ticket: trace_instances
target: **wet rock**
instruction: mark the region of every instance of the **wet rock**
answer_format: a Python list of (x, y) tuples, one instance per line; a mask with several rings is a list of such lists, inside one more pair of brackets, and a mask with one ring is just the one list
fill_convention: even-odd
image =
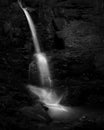
[(38, 69), (38, 67), (36, 62), (36, 58), (35, 56), (33, 60), (29, 65), (29, 81), (32, 85), (33, 84), (37, 86), (40, 86), (41, 85), (40, 81), (41, 83), (40, 79), (39, 75), (40, 76)]
[(35, 122), (36, 121), (38, 121), (42, 123), (43, 121), (43, 123), (47, 123), (47, 122), (51, 121), (51, 119), (47, 112), (44, 108), (45, 107), (41, 107), (43, 106), (39, 103), (34, 106), (28, 107), (29, 106), (22, 108), (21, 108), (20, 112), (21, 110), (22, 114), (25, 114), (23, 115), (27, 116), (28, 119)]

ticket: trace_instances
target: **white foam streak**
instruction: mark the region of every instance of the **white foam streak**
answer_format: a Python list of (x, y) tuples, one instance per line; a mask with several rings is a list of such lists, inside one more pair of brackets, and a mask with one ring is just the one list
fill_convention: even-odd
[[(39, 69), (40, 75), (42, 86), (43, 87), (45, 88), (40, 88), (35, 86), (29, 85), (27, 86), (28, 88), (33, 94), (38, 96), (39, 97), (39, 101), (43, 103), (45, 106), (49, 108), (49, 113), (52, 117), (53, 116), (68, 115), (69, 108), (60, 104), (61, 100), (62, 100), (62, 96), (60, 97), (58, 97), (51, 87), (51, 79), (48, 63), (47, 58), (44, 53), (41, 53), (38, 40), (37, 38), (35, 25), (34, 24), (30, 15), (28, 12), (27, 8), (24, 8), (19, 0), (18, 1), (18, 2), (21, 8), (25, 14), (26, 17), (30, 28), (33, 40), (34, 46), (34, 47), (36, 50), (36, 54), (34, 56), (36, 57), (38, 69)], [(48, 89), (45, 89), (46, 88)]]
[(40, 73), (41, 81), (43, 86), (48, 87), (46, 86), (51, 87), (51, 80), (50, 76), (51, 78), (48, 64), (47, 59), (44, 53), (38, 53), (36, 54), (35, 54), (37, 59), (37, 63)]
[(36, 87), (31, 85), (28, 85), (28, 87), (31, 92), (39, 97), (39, 101), (43, 103), (44, 103), (44, 105), (48, 107), (51, 111), (52, 112), (59, 112), (57, 113), (62, 112), (68, 112), (68, 111), (67, 107), (64, 106), (60, 104), (60, 102), (62, 99), (62, 97), (58, 97), (54, 91), (41, 88)]
[(40, 51), (39, 43), (37, 38), (36, 29), (32, 19), (29, 13), (28, 14), (28, 9), (27, 8), (23, 8), (23, 7), (20, 1), (18, 1), (18, 2), (26, 17), (30, 28), (33, 40), (34, 45), (34, 49), (35, 48), (37, 53), (41, 52)]

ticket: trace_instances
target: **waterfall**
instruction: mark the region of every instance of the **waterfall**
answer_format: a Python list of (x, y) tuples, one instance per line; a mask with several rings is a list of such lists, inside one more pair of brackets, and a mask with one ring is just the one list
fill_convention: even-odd
[(27, 9), (28, 8), (25, 8), (23, 7), (21, 2), (19, 0), (18, 2), (26, 17), (29, 25), (32, 36), (34, 47), (36, 51), (36, 53), (32, 56), (35, 56), (37, 61), (37, 65), (40, 73), (40, 77), (42, 85), (42, 86), (46, 87), (45, 86), (51, 87), (51, 80), (49, 67), (46, 55), (43, 53), (42, 53), (40, 48), (39, 43), (36, 32), (36, 28), (34, 23)]

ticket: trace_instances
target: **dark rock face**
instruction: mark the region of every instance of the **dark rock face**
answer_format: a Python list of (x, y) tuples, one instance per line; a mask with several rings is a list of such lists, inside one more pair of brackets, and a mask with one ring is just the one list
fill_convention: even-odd
[[(104, 1), (92, 0), (68, 0), (64, 1), (60, 0), (23, 0), (24, 6), (31, 7), (35, 10), (30, 12), (37, 29), (37, 32), (42, 52), (45, 52), (47, 55), (51, 73), (53, 82), (53, 87), (59, 94), (63, 94), (64, 98), (62, 102), (64, 104), (77, 106), (81, 105), (103, 107), (104, 105), (104, 36), (103, 38), (104, 30)], [(29, 83), (40, 86), (39, 79), (39, 74), (37, 65), (35, 59), (31, 59), (33, 58), (34, 49), (30, 32), (25, 16), (15, 0), (0, 0), (0, 26), (1, 24), (0, 33), (0, 125), (1, 129), (8, 129), (9, 125), (11, 130), (16, 128), (21, 129), (50, 129), (51, 126), (47, 126), (47, 120), (50, 120), (48, 116), (46, 110), (44, 113), (43, 107), (37, 106), (37, 98), (33, 98), (26, 88), (26, 85)], [(87, 119), (83, 121), (75, 122), (75, 124), (69, 125), (69, 122), (63, 124), (59, 122), (62, 126), (57, 126), (57, 123), (52, 125), (52, 129), (77, 129), (94, 128), (94, 126), (99, 126), (96, 121), (92, 122)], [(29, 75), (29, 65), (31, 65), (31, 70)], [(38, 107), (39, 116), (36, 115)], [(28, 126), (32, 123), (32, 127)], [(66, 124), (67, 128), (64, 127)]]
[(0, 3), (1, 8), (3, 6), (8, 6), (9, 2), (8, 0), (1, 0)]
[(102, 50), (100, 52), (96, 54), (95, 58), (95, 62), (94, 63), (96, 67), (96, 70), (100, 73), (101, 73), (103, 77), (104, 71), (104, 49), (100, 49)]
[(94, 25), (89, 24), (91, 23), (80, 21), (71, 21), (70, 24), (65, 26), (63, 30), (62, 35), (65, 40), (66, 47), (78, 48), (85, 49), (85, 50), (89, 49), (93, 51), (93, 49), (97, 49), (97, 47), (102, 46), (98, 44), (102, 44), (101, 43), (100, 39), (101, 40), (98, 33), (97, 32), (96, 33), (97, 29)]

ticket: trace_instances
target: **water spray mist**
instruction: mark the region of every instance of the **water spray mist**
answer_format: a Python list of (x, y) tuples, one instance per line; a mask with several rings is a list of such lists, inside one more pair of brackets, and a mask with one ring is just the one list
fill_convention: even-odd
[(39, 101), (43, 103), (44, 103), (44, 105), (48, 107), (50, 111), (50, 113), (57, 115), (58, 112), (58, 116), (59, 115), (63, 113), (64, 114), (69, 111), (68, 110), (67, 107), (64, 106), (60, 104), (60, 102), (62, 99), (62, 97), (58, 97), (53, 89), (53, 87), (51, 88), (52, 81), (51, 79), (49, 67), (46, 55), (43, 53), (41, 51), (38, 40), (36, 33), (36, 29), (31, 17), (27, 9), (28, 8), (23, 7), (23, 6), (20, 0), (18, 0), (18, 2), (26, 17), (30, 28), (33, 40), (35, 51), (36, 49), (36, 53), (32, 54), (34, 55), (32, 56), (36, 58), (38, 68), (40, 73), (41, 85), (44, 88), (40, 88), (35, 86), (29, 85), (27, 86), (31, 92), (39, 97)]

